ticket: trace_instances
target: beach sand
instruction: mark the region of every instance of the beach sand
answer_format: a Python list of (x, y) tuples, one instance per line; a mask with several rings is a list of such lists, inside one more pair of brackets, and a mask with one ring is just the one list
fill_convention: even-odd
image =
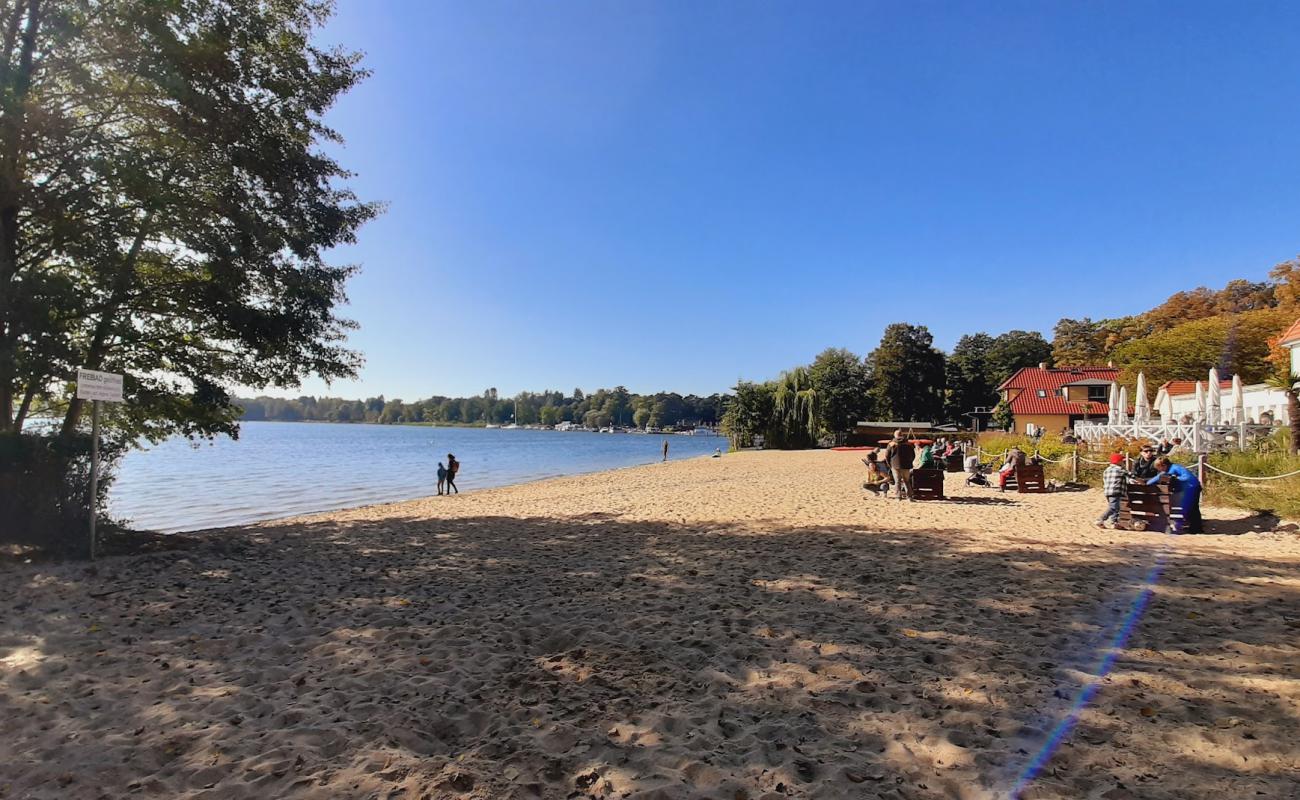
[[(1091, 523), (1105, 506), (1097, 491), (1026, 495), (962, 488), (962, 475), (948, 476), (949, 502), (900, 503), (863, 492), (864, 469), (854, 453), (742, 453), (312, 516), (204, 534), (180, 551), (102, 559), (98, 564), (12, 565), (0, 569), (0, 798), (399, 798), (998, 798), (1025, 784), (1022, 798), (1300, 798), (1300, 536), (1230, 511), (1208, 509), (1210, 536), (1099, 531)], [(1044, 748), (1094, 674), (1108, 667), (1058, 748)], [(1105, 656), (1127, 622), (1133, 629), (1126, 648)]]

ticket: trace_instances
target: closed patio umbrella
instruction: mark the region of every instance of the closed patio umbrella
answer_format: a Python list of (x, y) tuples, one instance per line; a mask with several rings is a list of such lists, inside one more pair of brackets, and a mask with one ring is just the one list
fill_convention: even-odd
[(1211, 368), (1208, 377), (1206, 412), (1206, 422), (1210, 425), (1220, 425), (1222, 405), (1219, 375), (1216, 368)]
[(1175, 416), (1172, 394), (1165, 390), (1162, 395), (1164, 399), (1160, 411), (1162, 418), (1162, 424), (1167, 425), (1172, 425), (1177, 423)]
[(1234, 424), (1241, 424), (1247, 422), (1244, 404), (1244, 392), (1241, 380), (1239, 374), (1234, 374), (1232, 381), (1232, 394), (1231, 396), (1233, 419)]
[(1128, 414), (1128, 391), (1126, 386), (1121, 386), (1119, 390), (1118, 401), (1118, 408), (1116, 412), (1118, 424), (1125, 425), (1129, 423)]
[(1118, 414), (1117, 410), (1118, 400), (1118, 384), (1113, 380), (1110, 384), (1108, 403), (1109, 407), (1108, 416), (1108, 424), (1113, 425), (1118, 424)]
[(1195, 421), (1198, 423), (1204, 423), (1206, 416), (1206, 401), (1205, 390), (1203, 382), (1197, 380), (1195, 388), (1195, 396), (1196, 408)]
[(1140, 372), (1137, 379), (1134, 416), (1134, 422), (1138, 424), (1146, 424), (1150, 422), (1151, 409), (1147, 395), (1147, 388), (1144, 373)]

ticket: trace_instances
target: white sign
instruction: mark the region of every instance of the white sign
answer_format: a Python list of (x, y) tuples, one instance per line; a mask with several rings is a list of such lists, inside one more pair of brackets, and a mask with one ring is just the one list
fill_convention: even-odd
[(113, 402), (123, 402), (123, 375), (83, 369), (77, 369), (77, 390), (76, 397), (80, 399)]

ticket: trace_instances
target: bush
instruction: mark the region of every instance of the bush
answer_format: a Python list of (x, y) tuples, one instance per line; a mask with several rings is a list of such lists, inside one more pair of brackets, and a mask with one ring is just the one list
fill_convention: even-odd
[[(1300, 475), (1280, 480), (1264, 481), (1243, 481), (1207, 469), (1205, 493), (1207, 502), (1216, 505), (1236, 507), (1262, 512), (1271, 512), (1290, 519), (1300, 519)], [(1273, 451), (1264, 453), (1238, 452), (1211, 455), (1208, 461), (1210, 465), (1237, 475), (1266, 477), (1281, 475), (1300, 470), (1300, 458)]]
[[(82, 435), (67, 443), (52, 435), (22, 433), (0, 435), (0, 543), (35, 548), (47, 554), (58, 556), (86, 555), (88, 550), (87, 532), (90, 512), (89, 495), (91, 465), (90, 436)], [(103, 510), (113, 469), (122, 449), (110, 444), (101, 447), (100, 472), (96, 508)]]

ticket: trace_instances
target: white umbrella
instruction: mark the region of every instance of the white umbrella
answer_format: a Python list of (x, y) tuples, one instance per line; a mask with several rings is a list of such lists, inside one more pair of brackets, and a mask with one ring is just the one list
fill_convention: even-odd
[(1137, 378), (1136, 391), (1134, 421), (1138, 424), (1147, 424), (1150, 420), (1150, 407), (1147, 395), (1146, 379), (1144, 373), (1140, 372)]
[(1232, 381), (1232, 398), (1233, 422), (1236, 424), (1241, 424), (1247, 421), (1244, 405), (1244, 393), (1242, 383), (1239, 374), (1234, 374)]
[(1118, 414), (1117, 410), (1118, 398), (1118, 386), (1116, 382), (1111, 381), (1109, 391), (1109, 401), (1108, 424), (1113, 425), (1118, 424)]
[(1195, 421), (1198, 423), (1204, 422), (1206, 414), (1206, 400), (1204, 384), (1200, 381), (1196, 381), (1195, 394), (1196, 410)]
[(1172, 425), (1178, 423), (1176, 421), (1172, 395), (1166, 389), (1163, 394), (1164, 400), (1161, 410), (1162, 424), (1167, 425)]
[(1218, 373), (1216, 368), (1211, 368), (1209, 372), (1207, 391), (1206, 418), (1207, 424), (1214, 425), (1220, 424), (1221, 408), (1221, 387)]
[(1128, 424), (1128, 391), (1126, 386), (1121, 386), (1119, 390), (1117, 415), (1118, 423), (1122, 425)]

